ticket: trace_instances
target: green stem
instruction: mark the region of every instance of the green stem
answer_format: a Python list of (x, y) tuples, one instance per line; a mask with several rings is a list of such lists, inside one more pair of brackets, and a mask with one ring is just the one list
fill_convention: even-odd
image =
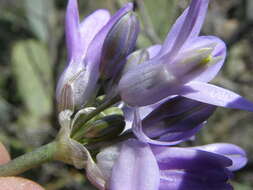
[(97, 107), (96, 110), (95, 110), (88, 115), (87, 116), (85, 119), (84, 123), (88, 121), (98, 114), (112, 105), (116, 103), (120, 100), (117, 96), (116, 98), (110, 100), (105, 102), (106, 103), (101, 104), (101, 106)]
[[(91, 119), (109, 107), (116, 103), (120, 101), (119, 97), (116, 97), (112, 99), (107, 101), (102, 104), (89, 114), (83, 119), (79, 121), (80, 123), (84, 124)], [(72, 130), (72, 134), (71, 137), (72, 137), (79, 131), (80, 127), (79, 125), (78, 127), (74, 127)]]
[(0, 176), (12, 176), (20, 174), (32, 168), (34, 168), (46, 162), (52, 161), (52, 160), (56, 159), (57, 151), (57, 146), (58, 146), (57, 142), (52, 142), (50, 143), (45, 145), (31, 152), (29, 152), (21, 156), (16, 158), (8, 163), (0, 166)]

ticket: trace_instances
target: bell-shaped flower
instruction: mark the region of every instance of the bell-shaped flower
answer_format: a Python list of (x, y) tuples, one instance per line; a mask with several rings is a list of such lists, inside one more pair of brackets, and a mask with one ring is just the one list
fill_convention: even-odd
[(253, 111), (253, 104), (235, 93), (217, 86), (207, 83), (215, 77), (223, 65), (226, 55), (226, 47), (223, 41), (214, 36), (199, 36), (200, 31), (208, 8), (209, 0), (192, 0), (190, 5), (177, 20), (168, 34), (163, 44), (153, 46), (147, 49), (150, 55), (148, 60), (145, 61), (124, 73), (119, 83), (119, 91), (123, 101), (132, 106), (144, 106), (153, 104), (169, 96), (176, 95), (180, 95), (190, 99), (217, 106)]
[[(183, 148), (159, 146), (152, 146), (141, 142), (135, 139), (131, 139), (124, 142), (119, 148), (102, 153), (102, 157), (99, 152), (97, 157), (106, 158), (107, 162), (100, 162), (103, 166), (102, 172), (106, 170), (109, 177), (108, 188), (111, 190), (116, 190), (120, 189), (125, 190), (168, 190), (204, 190), (231, 190), (232, 186), (227, 182), (233, 176), (229, 168), (230, 167), (237, 164), (235, 161), (225, 154), (210, 150), (211, 151), (200, 150), (194, 147), (190, 148)], [(224, 152), (236, 152), (238, 153), (243, 150), (233, 145), (227, 144), (228, 151)]]
[(132, 125), (132, 129), (135, 135), (143, 142), (160, 145), (174, 145), (184, 141), (188, 140), (198, 132), (202, 127), (207, 119), (212, 115), (216, 108), (216, 106), (209, 105), (182, 97), (177, 96), (173, 98), (166, 100), (155, 105), (151, 109), (149, 108), (149, 113), (143, 117), (143, 113), (141, 114), (139, 113), (148, 108), (135, 109), (135, 111)]
[(96, 11), (87, 17), (81, 22), (79, 20), (79, 16), (77, 0), (69, 0), (68, 3), (66, 15), (66, 21), (65, 26), (67, 47), (68, 59), (68, 64), (60, 77), (56, 91), (56, 97), (59, 107), (59, 111), (67, 109), (73, 110), (75, 108), (81, 107), (89, 101), (96, 87), (97, 81), (99, 77), (99, 66), (101, 58), (103, 44), (108, 33), (114, 25), (118, 22), (120, 18), (133, 9), (133, 5), (130, 3), (127, 4), (111, 17), (108, 11), (102, 9)]

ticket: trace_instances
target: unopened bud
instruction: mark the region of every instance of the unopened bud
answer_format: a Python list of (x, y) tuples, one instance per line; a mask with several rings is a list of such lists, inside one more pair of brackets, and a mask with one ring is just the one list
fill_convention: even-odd
[(100, 67), (101, 77), (104, 79), (109, 79), (115, 77), (121, 72), (124, 65), (126, 61), (126, 57), (132, 52), (135, 46), (136, 41), (139, 30), (139, 24), (135, 14), (131, 11), (130, 11), (122, 17), (120, 19), (112, 28), (108, 34), (105, 40), (103, 47)]

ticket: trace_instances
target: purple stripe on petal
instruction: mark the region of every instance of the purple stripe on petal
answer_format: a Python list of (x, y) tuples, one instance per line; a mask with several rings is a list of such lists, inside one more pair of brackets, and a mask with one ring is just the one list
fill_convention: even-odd
[(137, 38), (139, 31), (139, 22), (136, 16), (136, 14), (131, 11), (120, 18), (111, 29), (108, 33), (105, 39), (102, 50), (101, 61), (99, 65), (99, 68), (101, 76), (104, 80), (109, 79), (113, 80), (119, 77), (126, 63), (126, 57), (134, 50)]
[(109, 189), (112, 190), (157, 190), (159, 186), (160, 178), (159, 169), (154, 156), (149, 146), (149, 145), (140, 142), (134, 139), (131, 139), (124, 142), (121, 149), (120, 155), (113, 168), (111, 180)]
[(211, 144), (202, 146), (195, 147), (193, 147), (197, 149), (215, 153), (218, 154), (220, 154), (227, 157), (232, 160), (233, 164), (232, 166), (228, 167), (229, 170), (234, 171), (238, 170), (245, 166), (247, 162), (246, 152), (241, 148), (238, 146), (232, 144), (224, 143), (213, 143), (215, 144)]
[(100, 60), (101, 54), (102, 49), (104, 41), (108, 33), (114, 24), (125, 14), (133, 9), (133, 4), (131, 3), (129, 3), (127, 4), (113, 15), (109, 21), (95, 37), (92, 41), (89, 48), (88, 47), (87, 56), (87, 62), (88, 62), (93, 66), (91, 67), (96, 67), (96, 69), (98, 69), (98, 65)]
[(228, 108), (240, 109), (249, 111), (253, 112), (253, 103), (245, 99), (239, 95), (233, 92), (217, 86), (205, 83), (194, 81), (191, 82), (183, 86), (179, 93), (181, 96), (198, 101), (205, 103)]
[[(155, 120), (159, 120), (169, 117), (175, 116), (181, 114), (186, 111), (191, 109), (198, 105), (203, 104), (196, 101), (182, 97), (178, 96), (175, 97), (166, 99), (166, 101), (163, 101), (157, 106), (156, 107), (145, 119), (151, 121), (152, 121), (152, 118), (155, 118)], [(155, 122), (157, 121), (153, 121)]]
[(171, 95), (175, 95), (179, 87), (181, 87), (177, 80), (165, 67), (163, 63), (154, 61), (148, 61), (142, 64), (135, 67), (135, 69), (130, 71), (123, 75), (120, 81), (118, 86), (121, 97), (123, 101), (132, 106), (144, 106), (148, 105), (153, 104)]
[[(134, 118), (133, 125), (132, 129), (134, 133), (139, 140), (143, 142), (152, 144), (157, 145), (173, 145), (178, 144), (190, 138), (200, 130), (200, 127), (201, 129), (203, 125), (196, 126), (196, 127), (190, 130), (182, 132), (170, 132), (166, 133), (159, 138), (158, 138), (155, 140), (154, 140), (145, 134), (143, 130), (142, 121), (140, 118), (139, 113), (140, 112), (136, 109), (134, 113)], [(153, 128), (155, 131), (157, 126)], [(155, 133), (152, 131), (148, 133)]]
[[(184, 129), (181, 131), (168, 131), (168, 132), (164, 134), (159, 136), (159, 138), (153, 138), (156, 140), (149, 140), (148, 143), (158, 145), (175, 145), (180, 143), (191, 139), (194, 135), (200, 131), (200, 130), (204, 125), (205, 124), (202, 124), (194, 126), (194, 128), (187, 129), (187, 126), (184, 125)], [(172, 127), (174, 128), (172, 129), (176, 129), (176, 126), (179, 126), (177, 125)], [(151, 137), (150, 139), (152, 139)]]
[[(215, 171), (209, 171), (207, 172), (203, 171), (199, 171), (196, 173), (188, 171), (180, 170), (163, 170), (159, 173), (161, 173), (160, 185), (159, 190), (208, 190), (212, 190), (216, 189), (225, 190), (229, 189), (230, 185), (226, 183), (227, 179), (227, 175), (222, 171), (217, 170)], [(218, 180), (216, 181), (211, 181), (213, 180)]]
[(166, 148), (159, 146), (152, 146), (152, 149), (156, 157), (159, 167), (162, 170), (175, 169), (181, 169), (193, 171), (206, 170), (221, 168), (227, 167), (232, 165), (232, 161), (226, 157), (218, 154), (216, 154), (209, 152), (198, 150), (183, 148)]
[[(153, 110), (153, 111), (144, 118), (138, 116), (138, 111), (136, 111), (134, 120), (133, 129), (135, 135), (139, 137), (142, 141), (147, 142), (152, 144), (163, 145), (174, 145), (186, 140), (187, 140), (197, 133), (201, 128), (203, 124), (210, 116), (214, 111), (216, 107), (181, 97), (175, 97), (162, 102)], [(139, 120), (142, 119), (142, 121)]]

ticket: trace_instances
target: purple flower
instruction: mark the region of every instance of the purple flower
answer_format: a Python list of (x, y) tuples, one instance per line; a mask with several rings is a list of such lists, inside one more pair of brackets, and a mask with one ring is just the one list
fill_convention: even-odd
[(77, 0), (69, 0), (66, 15), (66, 38), (68, 54), (68, 64), (61, 76), (57, 85), (56, 94), (56, 98), (59, 106), (59, 110), (68, 109), (72, 110), (76, 107), (80, 107), (87, 103), (93, 94), (96, 87), (96, 84), (99, 77), (99, 66), (101, 59), (102, 50), (105, 39), (112, 27), (118, 22), (120, 18), (133, 9), (132, 3), (127, 4), (114, 15), (110, 17), (109, 11), (101, 9), (96, 11), (87, 17), (80, 23), (79, 18)]
[[(160, 145), (174, 145), (189, 139), (197, 133), (202, 127), (207, 119), (212, 115), (216, 108), (216, 106), (209, 105), (182, 97), (176, 96), (178, 97), (170, 98), (168, 100), (164, 100), (152, 106), (152, 109), (148, 106), (141, 108), (136, 108), (132, 125), (133, 133), (143, 142)], [(146, 112), (145, 116), (142, 114)], [(146, 111), (143, 112), (144, 108)]]
[(253, 111), (253, 104), (236, 94), (228, 90), (206, 83), (213, 79), (221, 68), (224, 62), (226, 55), (226, 47), (223, 41), (214, 36), (199, 36), (200, 31), (207, 11), (209, 0), (192, 0), (190, 5), (176, 21), (164, 42), (162, 46), (157, 45), (148, 49), (151, 58), (143, 62), (137, 66), (128, 70), (122, 77), (119, 83), (119, 90), (123, 101), (132, 106), (143, 106), (152, 104), (172, 95), (180, 95), (190, 99), (213, 105), (246, 110)]
[[(231, 167), (238, 169), (243, 166), (234, 159), (227, 155), (228, 152), (233, 153), (233, 156), (241, 157), (245, 158), (245, 152), (240, 148), (234, 145), (228, 144), (220, 144), (208, 145), (204, 146), (209, 150), (203, 150), (199, 147), (185, 148), (158, 146), (153, 146), (137, 141), (139, 140), (131, 139), (124, 142), (119, 150), (114, 149), (117, 153), (111, 154), (113, 153), (107, 150), (107, 162), (103, 163), (113, 169), (108, 170), (108, 167), (106, 172), (111, 173), (110, 181), (108, 185), (110, 190), (130, 190), (183, 190), (230, 190), (232, 188), (228, 181), (232, 176)], [(99, 156), (105, 158), (106, 153), (101, 152)], [(110, 160), (110, 155), (113, 155)], [(217, 147), (213, 149), (212, 147)]]

